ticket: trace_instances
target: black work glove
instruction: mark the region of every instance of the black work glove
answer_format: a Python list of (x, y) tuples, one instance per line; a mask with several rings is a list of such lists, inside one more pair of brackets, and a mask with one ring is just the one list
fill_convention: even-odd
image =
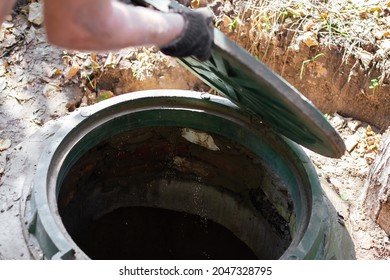
[(200, 9), (187, 11), (177, 11), (184, 17), (185, 25), (182, 34), (176, 39), (167, 45), (161, 47), (160, 49), (164, 54), (175, 57), (180, 57), (193, 56), (202, 61), (209, 59), (212, 43), (212, 34), (209, 25), (211, 21), (211, 13), (205, 7)]

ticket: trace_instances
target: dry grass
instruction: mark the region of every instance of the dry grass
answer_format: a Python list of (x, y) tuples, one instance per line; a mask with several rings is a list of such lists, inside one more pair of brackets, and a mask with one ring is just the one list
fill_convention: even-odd
[(229, 29), (237, 34), (244, 33), (248, 39), (244, 47), (257, 57), (259, 43), (265, 41), (269, 42), (283, 32), (292, 34), (289, 48), (299, 49), (299, 44), (303, 43), (312, 48), (335, 46), (344, 53), (344, 60), (352, 56), (358, 59), (366, 70), (375, 69), (381, 73), (377, 82), (379, 86), (390, 76), (390, 1), (372, 0), (331, 0), (327, 1), (313, 0), (252, 0), (242, 1), (232, 1), (230, 14), (226, 6), (227, 1), (223, 1), (225, 6), (224, 14), (220, 16), (219, 23), (227, 24)]

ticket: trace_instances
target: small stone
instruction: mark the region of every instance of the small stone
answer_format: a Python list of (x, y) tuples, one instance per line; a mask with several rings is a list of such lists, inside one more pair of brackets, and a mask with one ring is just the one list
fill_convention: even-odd
[(28, 21), (37, 25), (41, 25), (43, 23), (44, 19), (42, 9), (42, 4), (38, 2), (34, 2), (29, 5), (29, 10)]
[(349, 153), (350, 152), (357, 146), (360, 141), (360, 137), (359, 135), (355, 133), (354, 135), (348, 137), (346, 141), (345, 142), (346, 149)]

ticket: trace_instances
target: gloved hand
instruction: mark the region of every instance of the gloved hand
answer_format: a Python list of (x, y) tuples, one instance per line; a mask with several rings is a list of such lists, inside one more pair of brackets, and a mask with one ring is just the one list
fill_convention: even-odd
[(209, 25), (212, 19), (210, 11), (206, 8), (199, 8), (201, 9), (186, 11), (177, 11), (184, 17), (185, 25), (182, 34), (176, 39), (167, 45), (161, 47), (160, 50), (165, 54), (170, 56), (179, 57), (194, 56), (202, 61), (209, 59), (212, 43), (212, 34)]

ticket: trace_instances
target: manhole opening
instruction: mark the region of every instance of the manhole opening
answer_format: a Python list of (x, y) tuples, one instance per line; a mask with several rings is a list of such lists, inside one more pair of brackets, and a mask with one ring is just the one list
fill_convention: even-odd
[(94, 222), (84, 231), (74, 237), (79, 246), (93, 259), (140, 259), (144, 260), (159, 259), (233, 259), (253, 259), (257, 258), (251, 249), (226, 228), (212, 221), (193, 214), (163, 209), (147, 207), (127, 207), (117, 209), (105, 215)]
[(92, 259), (278, 259), (285, 251), (291, 243), (293, 208), (291, 199), (286, 187), (276, 173), (269, 169), (263, 160), (239, 144), (222, 136), (179, 127), (151, 127), (132, 130), (108, 138), (87, 151), (72, 167), (63, 180), (58, 197), (58, 210), (65, 228), (77, 246)]

